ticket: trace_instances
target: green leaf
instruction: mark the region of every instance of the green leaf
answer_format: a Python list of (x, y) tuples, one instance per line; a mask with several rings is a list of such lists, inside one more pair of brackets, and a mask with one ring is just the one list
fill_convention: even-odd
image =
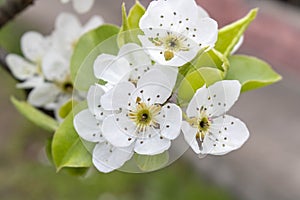
[(169, 155), (168, 151), (164, 151), (166, 152), (156, 155), (152, 156), (135, 154), (134, 157), (135, 160), (138, 167), (143, 171), (152, 171), (157, 170), (163, 167), (168, 163), (169, 159)]
[(131, 30), (132, 29), (137, 29), (139, 28), (139, 24), (140, 18), (144, 15), (145, 11), (145, 8), (140, 3), (138, 0), (136, 0), (136, 2), (134, 6), (130, 9), (128, 16), (128, 24)]
[(128, 16), (127, 15), (126, 6), (125, 8), (125, 3), (122, 4), (122, 27), (118, 36), (118, 43), (119, 47), (123, 46), (124, 44), (133, 42), (134, 43), (140, 44), (140, 42), (137, 36), (143, 34), (143, 33), (139, 28), (139, 24), (140, 18), (144, 15), (145, 11), (145, 8), (138, 2), (140, 1), (136, 1), (135, 5), (130, 9)]
[[(73, 125), (73, 112), (71, 112), (65, 119), (62, 123), (58, 130), (55, 132), (52, 143), (52, 154), (54, 163), (58, 171), (65, 167), (80, 168), (90, 167), (92, 164), (92, 158), (91, 154), (87, 148), (90, 148), (91, 146), (87, 146), (83, 144), (80, 138), (76, 132)], [(92, 144), (86, 143), (90, 145)]]
[(178, 90), (178, 95), (177, 100), (179, 104), (179, 105), (184, 106), (191, 100), (195, 92), (205, 84), (209, 86), (218, 81), (219, 81), (223, 80), (224, 76), (224, 72), (216, 68), (206, 67), (201, 67), (200, 69), (194, 70), (190, 73), (187, 74), (180, 84)]
[(51, 132), (55, 131), (58, 127), (59, 124), (58, 123), (56, 120), (40, 111), (32, 106), (26, 102), (20, 101), (16, 99), (13, 97), (11, 97), (11, 101), (18, 111), (30, 121), (34, 123), (36, 125), (46, 130)]
[(64, 104), (60, 109), (59, 112), (59, 116), (64, 119), (65, 118), (66, 118), (68, 114), (72, 111), (73, 107), (75, 107), (77, 104), (77, 102), (72, 100), (70, 100)]
[(83, 35), (79, 40), (75, 47), (74, 52), (71, 59), (71, 77), (74, 83), (75, 88), (82, 90), (88, 90), (89, 86), (99, 81), (94, 77), (93, 66), (94, 62), (98, 55), (102, 53), (112, 54), (116, 55), (118, 51), (118, 46), (116, 40), (116, 36), (119, 32), (119, 28), (113, 25), (106, 24), (101, 26), (96, 29), (89, 32)]
[(259, 9), (252, 9), (248, 14), (248, 15), (241, 19), (231, 24), (226, 26), (219, 30), (218, 39), (218, 40), (215, 46), (215, 49), (222, 53), (226, 56), (230, 55), (231, 52), (242, 36), (250, 24), (256, 17), (258, 10)]
[(281, 76), (274, 71), (273, 70), (269, 64), (257, 58), (248, 56), (240, 55), (236, 55), (229, 57), (230, 65), (231, 65), (226, 77), (227, 80), (239, 80), (242, 85), (242, 90), (243, 92), (263, 87), (279, 81), (281, 80)]

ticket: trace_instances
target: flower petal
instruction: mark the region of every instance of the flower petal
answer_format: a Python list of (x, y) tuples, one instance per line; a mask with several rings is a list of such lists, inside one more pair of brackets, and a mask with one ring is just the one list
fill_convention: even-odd
[(239, 96), (241, 88), (241, 85), (238, 81), (234, 80), (225, 80), (216, 83), (208, 87), (208, 99), (206, 107), (207, 107), (207, 113), (210, 117), (213, 116), (219, 116), (223, 114), (229, 110), (237, 100)]
[(104, 80), (111, 84), (116, 84), (129, 75), (130, 70), (131, 72), (131, 68), (128, 62), (125, 58), (122, 58), (111, 55), (105, 54), (100, 54), (102, 55), (98, 56), (94, 63), (94, 73), (96, 78)]
[(87, 109), (85, 110), (84, 110), (75, 115), (74, 120), (74, 127), (77, 132), (82, 139), (92, 142), (103, 142), (104, 140), (101, 130), (100, 122), (96, 120), (92, 113)]
[(74, 8), (77, 12), (83, 14), (81, 13), (85, 13), (89, 11), (92, 7), (94, 3), (94, 0), (73, 0), (73, 4)]
[(14, 54), (10, 54), (6, 57), (6, 61), (9, 67), (9, 68), (15, 77), (20, 80), (25, 80), (33, 77), (33, 76), (38, 74), (38, 66), (31, 63), (30, 63), (20, 56)]
[[(128, 130), (122, 129), (122, 128), (117, 120), (117, 116), (113, 115), (111, 115), (104, 119), (102, 127), (103, 137), (104, 135), (105, 139), (114, 146), (119, 147), (127, 147), (131, 145), (134, 141), (134, 140), (131, 135), (127, 134), (126, 131)], [(130, 125), (127, 127), (131, 126), (131, 124), (127, 124)]]
[(151, 134), (152, 135), (149, 139), (149, 137), (141, 138), (137, 139), (136, 143), (135, 144), (134, 151), (139, 154), (144, 155), (156, 155), (162, 153), (170, 148), (171, 144), (171, 142), (170, 140), (159, 135), (156, 130), (155, 130), (151, 127), (149, 127), (146, 132), (146, 136), (147, 135)]
[(198, 6), (198, 18), (210, 17), (209, 16), (209, 14), (205, 11), (207, 10), (205, 10), (200, 6)]
[(182, 130), (184, 137), (186, 141), (197, 155), (198, 154), (201, 152), (199, 146), (199, 145), (196, 139), (196, 135), (198, 130), (197, 129), (192, 127), (188, 122), (184, 121), (182, 123)]
[(121, 48), (118, 54), (118, 57), (124, 58), (129, 62), (130, 66), (136, 67), (148, 65), (151, 65), (151, 60), (149, 56), (147, 55), (142, 47), (134, 43), (128, 43), (121, 47)]
[(47, 104), (55, 101), (57, 97), (57, 96), (60, 92), (60, 91), (57, 87), (57, 86), (51, 83), (43, 83), (43, 84), (38, 86), (30, 92), (29, 96), (28, 97), (28, 102), (32, 105), (37, 107), (41, 107), (46, 105)]
[(165, 76), (166, 74), (166, 79), (167, 77), (170, 83), (170, 88), (174, 88), (175, 85), (177, 80), (178, 74), (178, 68), (176, 68), (164, 65), (154, 65), (155, 69), (157, 69), (164, 73)]
[(129, 99), (131, 95), (135, 89), (135, 87), (132, 83), (128, 82), (124, 82), (120, 83), (110, 90), (104, 94), (101, 98), (101, 104), (105, 110), (120, 110), (120, 108), (127, 108)]
[(179, 136), (181, 128), (182, 118), (182, 112), (180, 108), (180, 107), (175, 104), (167, 104), (162, 107), (161, 113), (159, 117), (159, 121), (161, 131), (161, 135), (166, 138), (172, 140), (176, 139)]
[(88, 108), (93, 115), (95, 115), (96, 119), (100, 120), (104, 120), (102, 119), (106, 116), (104, 114), (105, 112), (101, 105), (101, 101), (100, 100), (102, 96), (105, 92), (102, 86), (96, 84), (91, 86), (90, 87), (87, 96), (87, 100)]
[(208, 91), (205, 84), (204, 86), (203, 86), (203, 87), (197, 90), (189, 104), (186, 111), (188, 117), (190, 118), (194, 117), (198, 117), (200, 109), (205, 106), (207, 105), (208, 98)]
[(206, 154), (223, 155), (239, 148), (246, 142), (249, 137), (249, 132), (245, 124), (240, 120), (231, 116), (225, 115), (225, 116), (214, 119), (210, 129), (212, 135), (208, 135), (208, 137), (205, 137), (203, 144), (203, 149), (200, 153)]
[(64, 82), (67, 77), (70, 73), (69, 68), (69, 61), (64, 57), (60, 54), (50, 51), (45, 56), (42, 63), (42, 67), (43, 73), (47, 80), (53, 81)]
[(32, 61), (36, 63), (38, 63), (41, 61), (48, 46), (47, 41), (40, 33), (31, 31), (32, 32), (27, 32), (22, 36), (21, 41), (21, 48), (23, 53), (25, 57)]
[(98, 143), (95, 147), (93, 153), (93, 163), (96, 168), (101, 172), (107, 173), (119, 168), (134, 155), (133, 154), (132, 146), (125, 148), (119, 148), (115, 147), (107, 142), (101, 142), (103, 143)]
[(39, 76), (35, 76), (37, 77), (30, 78), (25, 81), (21, 83), (19, 83), (17, 84), (17, 88), (26, 89), (30, 89), (38, 86), (44, 83), (44, 78)]

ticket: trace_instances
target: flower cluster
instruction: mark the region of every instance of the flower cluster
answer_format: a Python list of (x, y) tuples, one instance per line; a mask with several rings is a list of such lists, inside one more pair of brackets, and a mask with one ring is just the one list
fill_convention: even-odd
[[(214, 47), (218, 35), (217, 23), (195, 4), (194, 0), (182, 1), (152, 1), (148, 9), (140, 21), (140, 26), (145, 35), (139, 35), (142, 46), (132, 43), (125, 44), (120, 50), (117, 56), (102, 54), (98, 56), (94, 63), (94, 76), (105, 81), (105, 85), (92, 85), (89, 90), (87, 98), (88, 108), (75, 115), (74, 126), (81, 138), (88, 141), (97, 143), (93, 151), (93, 163), (100, 172), (109, 172), (119, 168), (135, 154), (153, 156), (163, 153), (171, 147), (172, 143), (180, 134), (182, 129), (186, 141), (197, 154), (212, 154), (219, 155), (227, 153), (238, 148), (247, 140), (249, 133), (243, 122), (225, 114), (238, 98), (241, 88), (239, 81), (220, 81), (209, 87), (204, 86), (197, 91), (184, 112), (174, 101), (176, 90), (175, 86), (178, 75), (178, 67), (190, 62), (201, 50), (206, 51)], [(181, 116), (185, 116), (184, 121)], [(190, 12), (186, 12), (187, 8)]]
[[(279, 81), (281, 77), (265, 62), (253, 57), (235, 54), (244, 40), (243, 33), (256, 16), (258, 9), (253, 9), (242, 19), (220, 29), (216, 21), (210, 17), (206, 11), (196, 4), (195, 0), (153, 0), (146, 9), (137, 1), (128, 14), (124, 4), (122, 10), (122, 27), (109, 24), (103, 24), (103, 20), (95, 15), (84, 27), (75, 16), (65, 13), (60, 14), (56, 20), (55, 29), (48, 37), (36, 32), (25, 33), (21, 39), (21, 47), (24, 57), (13, 54), (7, 56), (6, 61), (12, 73), (20, 82), (17, 87), (28, 90), (27, 102), (21, 102), (13, 98), (12, 100), (17, 109), (34, 123), (48, 130), (55, 132), (48, 148), (50, 159), (58, 170), (65, 168), (77, 168), (80, 172), (93, 165), (101, 172), (107, 173), (119, 169), (132, 172), (153, 171), (165, 166), (179, 157), (189, 147), (198, 155), (223, 155), (239, 148), (247, 141), (250, 132), (241, 120), (226, 114), (237, 100), (241, 92), (259, 88)], [(92, 7), (93, 0), (73, 0), (74, 5), (80, 13)], [(47, 114), (45, 110), (54, 111), (54, 117)], [(69, 0), (62, 0), (65, 4)]]
[[(85, 26), (82, 26), (78, 19), (73, 14), (63, 13), (57, 17), (55, 24), (55, 29), (51, 35), (45, 36), (37, 32), (31, 31), (24, 34), (21, 39), (21, 49), (24, 55), (24, 57), (14, 54), (9, 54), (6, 59), (8, 66), (15, 77), (22, 82), (17, 85), (18, 88), (27, 89), (31, 89), (27, 100), (31, 105), (48, 110), (54, 111), (56, 118), (59, 119), (58, 111), (60, 107), (72, 98), (73, 91), (73, 83), (70, 76), (70, 62), (71, 56), (78, 40), (83, 34), (97, 27), (103, 23), (103, 20), (97, 16), (93, 17)], [(79, 100), (85, 98), (85, 93), (76, 93), (73, 97)]]

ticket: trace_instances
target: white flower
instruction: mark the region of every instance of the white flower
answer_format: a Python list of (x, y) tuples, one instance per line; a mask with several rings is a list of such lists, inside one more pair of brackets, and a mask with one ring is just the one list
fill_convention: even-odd
[(56, 50), (61, 51), (67, 55), (65, 56), (71, 56), (76, 45), (80, 37), (84, 34), (96, 28), (105, 22), (103, 20), (102, 18), (98, 16), (94, 16), (83, 26), (79, 20), (75, 15), (68, 13), (62, 13), (56, 18), (55, 25), (55, 30), (54, 30), (52, 35), (53, 39), (53, 45)]
[[(89, 11), (92, 7), (94, 3), (94, 0), (73, 0), (73, 6), (75, 10), (79, 13), (85, 13)], [(70, 0), (61, 0), (62, 3), (66, 3), (70, 2)]]
[(93, 142), (97, 143), (93, 151), (93, 163), (98, 170), (105, 173), (110, 172), (121, 167), (124, 163), (132, 157), (133, 153), (131, 146), (124, 148), (118, 148), (113, 146), (105, 140), (102, 134), (101, 128), (103, 121), (103, 119), (113, 112), (109, 111), (105, 111), (102, 107), (100, 101), (101, 96), (105, 93), (102, 87), (98, 85), (90, 86), (87, 97), (88, 109), (84, 110), (77, 114), (74, 118), (74, 126), (76, 130), (80, 137), (87, 141)]
[(96, 78), (101, 79), (107, 81), (110, 86), (114, 86), (121, 81), (129, 81), (135, 83), (147, 72), (151, 69), (159, 69), (162, 73), (166, 74), (171, 83), (175, 83), (177, 76), (178, 70), (174, 68), (169, 66), (153, 65), (151, 60), (142, 47), (134, 43), (128, 43), (121, 47), (117, 56), (106, 54), (102, 54), (98, 56), (94, 63), (94, 73)]
[(103, 135), (109, 143), (116, 147), (129, 147), (133, 145), (134, 151), (139, 154), (146, 155), (154, 155), (159, 154), (169, 149), (171, 144), (171, 140), (175, 139), (180, 134), (181, 120), (181, 109), (176, 105), (171, 103), (167, 103), (167, 101), (171, 95), (174, 83), (170, 83), (169, 79), (157, 69), (153, 69), (143, 75), (136, 85), (129, 82), (121, 82), (113, 88), (113, 92), (104, 94), (101, 99), (101, 104), (103, 108), (108, 110), (111, 109), (117, 112), (104, 119), (102, 129)]
[(23, 81), (23, 83), (16, 85), (20, 88), (25, 88), (29, 89), (34, 87), (39, 83), (43, 82), (43, 75), (41, 67), (41, 63), (46, 53), (50, 47), (50, 43), (49, 39), (40, 34), (41, 33), (31, 31), (24, 34), (21, 38), (21, 49), (25, 58), (15, 54), (10, 54), (5, 58), (9, 68), (14, 76), (21, 81)]
[(241, 86), (238, 81), (220, 81), (209, 87), (204, 86), (196, 91), (194, 96), (188, 106), (186, 111), (187, 117), (187, 121), (182, 122), (182, 129), (185, 139), (197, 154), (205, 154), (222, 155), (239, 148), (245, 143), (249, 136), (249, 132), (245, 124), (238, 119), (225, 114), (232, 106), (239, 97)]
[(217, 22), (210, 18), (209, 18), (207, 14), (201, 7), (197, 6), (194, 0), (159, 0), (151, 2), (146, 12), (141, 19), (139, 25), (145, 35), (140, 35), (139, 38), (142, 43), (143, 47), (147, 49), (153, 60), (161, 64), (176, 66), (181, 66), (193, 59), (201, 49), (208, 49), (213, 47), (217, 39), (218, 31), (218, 27)]

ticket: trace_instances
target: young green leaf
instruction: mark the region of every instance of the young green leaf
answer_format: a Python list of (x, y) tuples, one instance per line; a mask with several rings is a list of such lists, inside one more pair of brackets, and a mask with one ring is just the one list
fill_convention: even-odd
[[(117, 54), (118, 50), (118, 46), (116, 42), (116, 36), (119, 32), (119, 28), (113, 25), (107, 25), (103, 25), (98, 28), (87, 33), (82, 36), (79, 40), (74, 50), (71, 60), (71, 76), (74, 83), (75, 88), (82, 90), (88, 90), (89, 86), (94, 83), (99, 81), (94, 77), (93, 68), (93, 64), (98, 55), (102, 53), (113, 54)], [(81, 74), (83, 76), (77, 76)]]
[(242, 36), (250, 24), (256, 17), (258, 10), (259, 9), (252, 9), (248, 14), (248, 15), (241, 19), (231, 24), (226, 26), (219, 30), (218, 39), (218, 40), (215, 46), (215, 49), (222, 53), (226, 56), (229, 56), (231, 52), (239, 41)]
[(125, 3), (122, 4), (122, 26), (120, 32), (118, 36), (118, 43), (119, 47), (120, 47), (127, 43), (133, 42), (139, 44), (140, 44), (140, 42), (137, 36), (141, 34), (142, 34), (142, 32), (139, 28), (139, 24), (140, 18), (144, 15), (145, 11), (145, 8), (138, 2), (140, 1), (136, 1), (135, 5), (130, 9), (128, 16), (127, 15), (126, 6), (125, 8)]
[(157, 170), (163, 167), (168, 163), (169, 159), (169, 155), (168, 151), (164, 151), (166, 152), (157, 155), (151, 156), (147, 155), (143, 155), (135, 154), (134, 157), (135, 160), (137, 165), (142, 171), (147, 172)]
[[(73, 112), (71, 112), (65, 119), (55, 133), (53, 138), (52, 145), (52, 154), (54, 163), (58, 171), (66, 167), (80, 168), (85, 167), (90, 167), (92, 164), (92, 158), (91, 154), (88, 150), (86, 144), (84, 145), (75, 130), (73, 124)], [(90, 144), (87, 143), (87, 145), (92, 145)]]
[(279, 81), (280, 79), (281, 81), (281, 76), (274, 71), (269, 64), (257, 58), (248, 56), (240, 55), (236, 55), (229, 57), (230, 64), (230, 68), (225, 79), (230, 80), (239, 80), (242, 85), (242, 92), (259, 88), (266, 86)]
[(34, 123), (36, 125), (46, 130), (51, 132), (55, 131), (58, 127), (59, 125), (57, 121), (51, 117), (45, 114), (32, 106), (26, 102), (20, 101), (13, 97), (11, 97), (11, 101), (18, 111), (30, 121)]
[(218, 81), (219, 81), (223, 80), (224, 76), (224, 72), (216, 68), (208, 67), (201, 67), (200, 69), (194, 70), (190, 73), (187, 74), (180, 84), (178, 90), (178, 95), (177, 99), (178, 103), (182, 106), (186, 105), (192, 98), (197, 89), (201, 88), (205, 83), (208, 87), (209, 86)]
[(60, 108), (59, 113), (58, 113), (60, 117), (64, 119), (65, 118), (66, 118), (68, 114), (72, 111), (73, 107), (74, 107), (78, 104), (76, 103), (78, 102), (71, 100), (67, 102)]

